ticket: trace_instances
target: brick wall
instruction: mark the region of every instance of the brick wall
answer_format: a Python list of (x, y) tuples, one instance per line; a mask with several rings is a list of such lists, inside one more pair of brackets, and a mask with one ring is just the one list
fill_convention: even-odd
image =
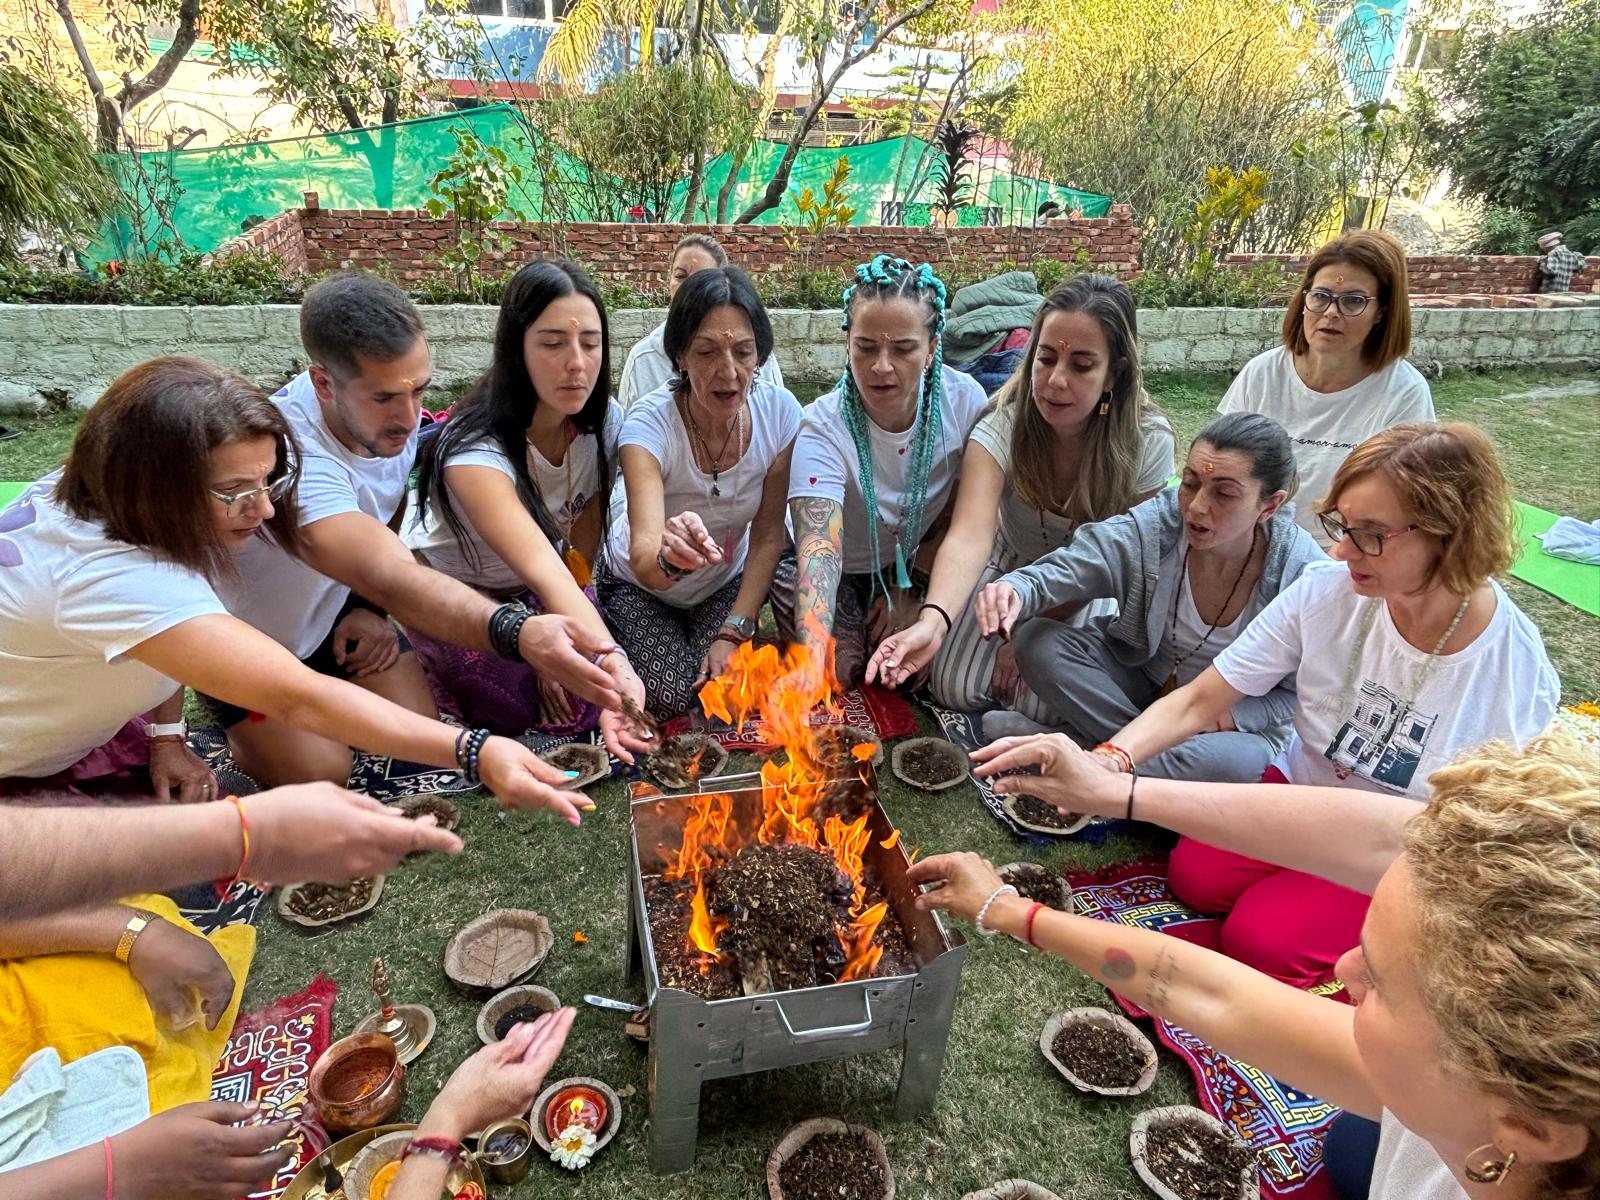
[[(883, 252), (937, 264), (1050, 258), (1071, 261), (1085, 251), (1093, 268), (1126, 279), (1136, 275), (1140, 249), (1138, 232), (1127, 205), (1117, 205), (1107, 218), (1058, 219), (1036, 228), (949, 228), (856, 227), (827, 237), (814, 257), (817, 266), (848, 267)], [(224, 250), (251, 247), (277, 252), (311, 272), (384, 266), (402, 281), (418, 281), (436, 273), (430, 262), (453, 236), (451, 222), (417, 210), (331, 210), (309, 207), (273, 219), (228, 243)], [(719, 239), (736, 263), (755, 273), (781, 269), (795, 262), (781, 227), (579, 223), (566, 226), (565, 252), (613, 279), (654, 291), (663, 289), (671, 249), (687, 231), (709, 232)], [(563, 252), (544, 225), (504, 222), (495, 225), (509, 235), (513, 246), (504, 259), (512, 263)], [(298, 259), (282, 245), (294, 236), (282, 222), (285, 217), (297, 218), (301, 248)]]
[[(939, 264), (1014, 261), (1047, 258), (1071, 262), (1085, 251), (1093, 268), (1126, 280), (1137, 274), (1141, 240), (1128, 205), (1115, 205), (1107, 218), (1057, 219), (1036, 228), (1009, 227), (960, 229), (857, 227), (829, 236), (814, 255), (815, 265), (846, 268), (882, 252)], [(308, 208), (286, 211), (223, 245), (217, 254), (253, 249), (282, 255), (294, 269), (319, 273), (346, 267), (385, 268), (404, 282), (417, 282), (437, 273), (430, 263), (452, 236), (451, 223), (418, 210), (327, 210), (315, 206), (316, 193), (307, 193)], [(614, 280), (625, 280), (644, 290), (663, 291), (668, 256), (679, 238), (689, 231), (711, 232), (725, 246), (734, 261), (755, 273), (778, 270), (796, 261), (781, 227), (581, 223), (566, 226), (565, 252)], [(1407, 258), (1412, 296), (1476, 297), (1526, 295), (1538, 290), (1536, 256), (1432, 256)], [(563, 252), (545, 225), (495, 223), (513, 239), (505, 261), (518, 262)], [(1232, 254), (1224, 264), (1241, 269), (1265, 262), (1279, 263), (1293, 277), (1302, 272), (1310, 255)], [(1590, 292), (1600, 280), (1600, 261), (1573, 279), (1573, 291)]]
[(284, 211), (226, 242), (215, 251), (215, 256), (223, 256), (244, 251), (251, 251), (280, 255), (293, 271), (308, 271), (307, 245), (302, 228), (302, 210), (292, 209)]
[[(1537, 256), (1463, 256), (1431, 255), (1407, 257), (1409, 285), (1412, 296), (1441, 295), (1509, 295), (1537, 292), (1539, 282)], [(1234, 254), (1225, 257), (1224, 264), (1244, 269), (1257, 264), (1271, 262), (1281, 264), (1291, 276), (1299, 277), (1311, 255), (1276, 255)], [(1573, 278), (1572, 291), (1587, 292), (1600, 280), (1600, 266), (1591, 258), (1591, 267)]]

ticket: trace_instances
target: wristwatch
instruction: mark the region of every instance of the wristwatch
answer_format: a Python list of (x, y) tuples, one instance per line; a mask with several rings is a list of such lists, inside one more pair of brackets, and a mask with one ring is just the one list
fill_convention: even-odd
[(748, 641), (753, 639), (757, 631), (757, 624), (754, 618), (730, 614), (723, 622), (722, 628), (731, 630), (738, 635), (742, 641)]
[(134, 944), (140, 935), (151, 922), (157, 919), (157, 914), (143, 909), (134, 909), (123, 930), (114, 951), (115, 960), (127, 965)]
[(145, 731), (148, 740), (164, 737), (175, 737), (186, 740), (188, 733), (188, 727), (185, 719), (174, 723), (159, 724), (153, 723), (147, 725)]

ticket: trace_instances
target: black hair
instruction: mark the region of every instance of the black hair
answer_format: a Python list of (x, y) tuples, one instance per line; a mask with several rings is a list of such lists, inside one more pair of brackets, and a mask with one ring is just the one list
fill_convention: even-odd
[(710, 311), (723, 306), (737, 307), (748, 317), (757, 344), (757, 366), (764, 364), (774, 349), (774, 336), (770, 320), (753, 283), (745, 272), (734, 266), (723, 266), (699, 271), (684, 281), (671, 302), (663, 333), (663, 347), (675, 373), (671, 385), (674, 391), (682, 391), (688, 385), (677, 365)]
[(334, 372), (353, 376), (360, 372), (357, 355), (388, 363), (410, 351), (423, 335), (423, 325), (415, 305), (395, 284), (365, 272), (350, 270), (334, 273), (306, 289), (300, 312), (300, 339), (311, 361)]
[(524, 352), (525, 332), (553, 301), (574, 294), (590, 299), (598, 313), (601, 327), (601, 361), (595, 385), (582, 409), (570, 419), (580, 433), (595, 435), (600, 484), (594, 502), (601, 505), (603, 528), (608, 519), (607, 502), (614, 480), (603, 431), (609, 407), (610, 358), (607, 313), (601, 294), (589, 276), (577, 265), (567, 260), (537, 260), (518, 270), (507, 286), (497, 322), (490, 367), (453, 410), (438, 436), (424, 447), (419, 460), (418, 508), (426, 514), (430, 496), (437, 493), (441, 515), (471, 561), (475, 549), (453, 504), (443, 473), (451, 457), (486, 437), (492, 437), (510, 461), (519, 498), (559, 554), (565, 541), (527, 465), (526, 431), (538, 401), (528, 370)]
[(1242, 453), (1251, 461), (1251, 475), (1261, 486), (1263, 498), (1281, 490), (1292, 498), (1298, 488), (1299, 479), (1290, 439), (1283, 427), (1270, 418), (1256, 412), (1234, 412), (1213, 419), (1194, 439), (1194, 445), (1203, 442), (1218, 451)]

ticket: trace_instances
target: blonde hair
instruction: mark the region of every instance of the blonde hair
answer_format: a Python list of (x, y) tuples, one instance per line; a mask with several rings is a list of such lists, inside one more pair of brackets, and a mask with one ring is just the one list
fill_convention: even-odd
[[(1081, 523), (1099, 520), (1127, 511), (1139, 497), (1135, 487), (1144, 438), (1152, 429), (1171, 428), (1143, 390), (1137, 343), (1136, 308), (1128, 287), (1104, 275), (1081, 275), (1054, 289), (1035, 315), (1024, 359), (995, 396), (992, 409), (1011, 408), (1011, 479), (1022, 501)], [(1033, 401), (1031, 377), (1045, 319), (1053, 312), (1082, 312), (1097, 319), (1107, 342), (1110, 364), (1110, 387), (1104, 398), (1109, 412), (1090, 416), (1076, 478), (1063, 494), (1055, 467), (1055, 435)]]
[(1536, 1194), (1539, 1200), (1593, 1196), (1600, 1187), (1600, 757), (1566, 735), (1539, 738), (1522, 750), (1499, 742), (1465, 753), (1431, 776), (1428, 807), (1406, 827), (1405, 850), (1417, 902), (1422, 996), (1436, 1024), (1447, 1065), (1484, 1093), (1504, 1099), (1521, 1115), (1586, 1127), (1591, 1137), (1578, 1158), (1544, 1168)]
[(1373, 369), (1382, 368), (1409, 353), (1411, 333), (1407, 262), (1404, 247), (1391, 235), (1380, 230), (1359, 230), (1340, 235), (1319, 248), (1308, 262), (1300, 282), (1287, 307), (1282, 328), (1282, 342), (1291, 354), (1305, 354), (1310, 347), (1304, 332), (1305, 314), (1304, 301), (1316, 274), (1325, 267), (1341, 263), (1361, 267), (1374, 275), (1378, 284), (1377, 300), (1384, 313), (1369, 333), (1362, 349), (1363, 361)]
[(1465, 596), (1489, 577), (1506, 572), (1520, 553), (1511, 490), (1489, 437), (1470, 423), (1411, 422), (1394, 426), (1360, 443), (1342, 463), (1318, 509), (1322, 514), (1335, 511), (1344, 488), (1373, 471), (1382, 474), (1397, 488), (1417, 527), (1442, 539), (1443, 551), (1423, 586), (1441, 585), (1454, 595)]

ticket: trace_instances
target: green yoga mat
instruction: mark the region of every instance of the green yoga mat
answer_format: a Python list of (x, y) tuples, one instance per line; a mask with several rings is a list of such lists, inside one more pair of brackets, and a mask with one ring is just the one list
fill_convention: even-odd
[(30, 485), (26, 482), (0, 481), (0, 510), (7, 506)]
[(1513, 576), (1553, 595), (1593, 616), (1600, 616), (1600, 565), (1580, 564), (1546, 554), (1537, 535), (1548, 530), (1557, 518), (1557, 514), (1517, 501), (1516, 507), (1524, 551), (1510, 570)]

